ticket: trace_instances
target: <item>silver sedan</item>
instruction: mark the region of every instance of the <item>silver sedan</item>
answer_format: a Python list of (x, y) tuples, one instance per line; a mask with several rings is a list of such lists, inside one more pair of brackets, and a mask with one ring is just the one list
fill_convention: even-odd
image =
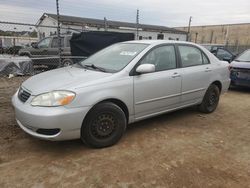
[(133, 41), (115, 44), (100, 51), (89, 58), (71, 67), (61, 68), (36, 75), (23, 82), (21, 86), (15, 94), (12, 99), (18, 125), (26, 132), (35, 137), (48, 140), (65, 140), (81, 138), (87, 145), (100, 148), (110, 146), (119, 141), (126, 129), (127, 124), (186, 107), (197, 105), (202, 113), (212, 113), (218, 105), (220, 94), (226, 92), (230, 84), (228, 63), (219, 60), (203, 47), (192, 43), (172, 41), (149, 41)]

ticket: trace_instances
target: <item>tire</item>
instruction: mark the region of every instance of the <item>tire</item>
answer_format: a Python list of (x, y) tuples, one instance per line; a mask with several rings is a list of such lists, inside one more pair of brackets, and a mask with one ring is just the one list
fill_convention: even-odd
[(127, 122), (125, 114), (121, 108), (115, 104), (110, 102), (105, 102), (97, 105), (93, 107), (87, 115), (87, 116), (83, 123), (81, 130), (81, 137), (82, 141), (86, 143), (88, 146), (96, 148), (101, 148), (111, 146), (118, 142), (121, 138), (126, 129)]
[(64, 67), (71, 66), (73, 63), (74, 62), (70, 59), (64, 59), (62, 62), (62, 66)]
[(204, 113), (212, 113), (217, 108), (219, 101), (220, 95), (220, 91), (218, 87), (214, 84), (213, 84), (211, 85), (210, 85), (206, 92), (202, 102), (199, 106), (199, 111), (203, 112)]

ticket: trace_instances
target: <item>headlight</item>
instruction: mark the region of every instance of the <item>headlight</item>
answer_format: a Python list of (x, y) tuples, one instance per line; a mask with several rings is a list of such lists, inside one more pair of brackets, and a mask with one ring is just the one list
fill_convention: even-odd
[(41, 94), (37, 96), (31, 101), (31, 105), (34, 106), (45, 106), (49, 107), (56, 106), (61, 106), (69, 104), (74, 98), (75, 97), (75, 93), (68, 91), (52, 91), (47, 93)]

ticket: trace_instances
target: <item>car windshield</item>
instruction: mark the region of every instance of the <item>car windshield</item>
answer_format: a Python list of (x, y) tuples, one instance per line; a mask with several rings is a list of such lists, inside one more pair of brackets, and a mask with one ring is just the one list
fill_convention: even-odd
[(244, 52), (240, 55), (237, 57), (235, 61), (241, 61), (246, 62), (250, 62), (250, 49)]
[(87, 59), (79, 63), (83, 66), (83, 67), (105, 72), (117, 72), (121, 70), (127, 65), (143, 50), (148, 46), (148, 44), (132, 43), (118, 43), (104, 49), (98, 52), (91, 56)]

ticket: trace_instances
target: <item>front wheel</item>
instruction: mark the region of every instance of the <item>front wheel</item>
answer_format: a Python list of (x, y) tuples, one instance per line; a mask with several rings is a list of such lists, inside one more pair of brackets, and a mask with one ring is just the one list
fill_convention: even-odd
[(219, 101), (220, 95), (220, 91), (218, 87), (214, 84), (210, 85), (206, 92), (202, 102), (199, 106), (199, 110), (204, 113), (212, 113), (217, 108)]
[(95, 148), (101, 148), (111, 146), (118, 142), (121, 138), (126, 128), (126, 126), (127, 122), (126, 117), (123, 111), (120, 107), (115, 104), (108, 102), (104, 102), (106, 103), (101, 103), (93, 107), (87, 116), (83, 123), (81, 130), (81, 139), (88, 145)]
[(74, 62), (70, 59), (64, 59), (62, 62), (62, 66), (65, 67), (71, 66), (73, 63)]

